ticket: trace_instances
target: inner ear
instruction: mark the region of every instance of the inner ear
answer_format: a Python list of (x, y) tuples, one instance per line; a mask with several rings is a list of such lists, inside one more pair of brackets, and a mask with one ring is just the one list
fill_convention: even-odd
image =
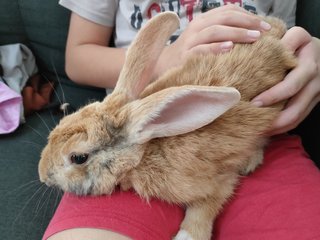
[(240, 98), (240, 94), (235, 88), (221, 87), (186, 86), (165, 89), (155, 93), (132, 104), (131, 121), (128, 125), (129, 138), (132, 142), (143, 143), (153, 138), (172, 136), (191, 132), (204, 126), (210, 123), (239, 102)]
[[(175, 122), (183, 123), (192, 122), (193, 117), (197, 117), (195, 109), (199, 109), (199, 108), (203, 110), (203, 114), (205, 114), (206, 110), (210, 110), (212, 107), (212, 100), (203, 95), (197, 94), (199, 95), (194, 95), (188, 96), (188, 95), (178, 98), (162, 109), (160, 114), (149, 122), (150, 125), (154, 124), (158, 125), (166, 122), (170, 122), (171, 124), (175, 124)], [(194, 115), (190, 115), (190, 112), (194, 112)]]

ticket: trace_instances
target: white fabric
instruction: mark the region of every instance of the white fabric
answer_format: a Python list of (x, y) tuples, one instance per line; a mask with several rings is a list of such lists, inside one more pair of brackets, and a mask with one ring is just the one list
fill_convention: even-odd
[(176, 38), (186, 26), (190, 20), (194, 18), (203, 11), (229, 3), (233, 3), (252, 11), (262, 15), (268, 15), (280, 17), (287, 23), (288, 27), (294, 26), (295, 22), (295, 18), (296, 0), (152, 0), (95, 0), (60, 0), (60, 4), (81, 16), (96, 23), (106, 26), (115, 27), (115, 43), (116, 47), (128, 47), (137, 32), (146, 22), (149, 18), (162, 11), (173, 11), (178, 13), (181, 19), (181, 28), (175, 34)]
[(260, 14), (264, 14), (265, 15), (278, 17), (284, 20), (287, 24), (288, 28), (292, 27), (295, 25), (296, 5), (296, 0), (276, 0), (270, 1), (258, 0), (257, 3), (257, 9), (259, 9)]
[(119, 0), (60, 0), (58, 3), (65, 7), (83, 17), (89, 20), (102, 25), (107, 26), (113, 27), (115, 22), (115, 17), (118, 8)]

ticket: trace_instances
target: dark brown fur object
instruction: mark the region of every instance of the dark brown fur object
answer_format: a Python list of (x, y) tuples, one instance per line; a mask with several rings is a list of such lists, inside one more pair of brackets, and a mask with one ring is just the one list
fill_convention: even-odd
[(118, 184), (124, 190), (132, 188), (143, 198), (156, 197), (172, 203), (183, 204), (187, 207), (185, 218), (175, 239), (210, 240), (213, 222), (223, 205), (232, 195), (240, 175), (252, 172), (263, 160), (263, 150), (267, 140), (263, 135), (269, 128), (281, 110), (284, 103), (265, 108), (257, 108), (250, 103), (251, 99), (281, 81), (289, 70), (295, 67), (296, 61), (293, 55), (282, 46), (280, 39), (286, 30), (284, 25), (279, 19), (266, 19), (274, 28), (254, 44), (237, 44), (231, 52), (219, 55), (200, 56), (189, 59), (184, 66), (170, 70), (153, 83), (149, 84), (151, 73), (167, 39), (178, 26), (178, 17), (172, 13), (163, 13), (151, 20), (140, 32), (128, 50), (126, 61), (114, 92), (102, 102), (95, 102), (64, 118), (50, 134), (48, 144), (43, 150), (39, 166), (40, 181), (80, 195), (87, 194), (111, 194)]

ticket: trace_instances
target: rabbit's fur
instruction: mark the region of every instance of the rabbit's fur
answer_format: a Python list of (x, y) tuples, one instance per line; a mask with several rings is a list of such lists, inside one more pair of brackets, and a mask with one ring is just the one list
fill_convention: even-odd
[[(156, 197), (172, 203), (183, 204), (187, 207), (186, 215), (176, 239), (188, 239), (203, 240), (210, 239), (213, 222), (225, 202), (231, 197), (240, 175), (252, 171), (262, 162), (263, 149), (268, 139), (263, 136), (283, 107), (283, 102), (270, 107), (257, 108), (250, 103), (251, 99), (281, 81), (289, 70), (296, 66), (296, 58), (282, 46), (279, 40), (286, 30), (284, 24), (279, 19), (266, 19), (271, 23), (273, 28), (254, 44), (237, 44), (231, 52), (219, 55), (209, 55), (190, 58), (183, 66), (170, 70), (153, 83), (149, 84), (149, 76), (167, 39), (178, 26), (178, 17), (172, 13), (163, 13), (149, 21), (139, 34), (128, 50), (126, 61), (114, 92), (102, 102), (95, 102), (64, 118), (50, 134), (48, 144), (43, 150), (39, 167), (40, 180), (50, 185), (56, 185), (63, 189), (80, 195), (89, 194), (111, 194), (118, 184), (124, 190), (132, 188), (145, 199)], [(71, 155), (87, 153), (88, 159), (83, 165), (70, 162)]]

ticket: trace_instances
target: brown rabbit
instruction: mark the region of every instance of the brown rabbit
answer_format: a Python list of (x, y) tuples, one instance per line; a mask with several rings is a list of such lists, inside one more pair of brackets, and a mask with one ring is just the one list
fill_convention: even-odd
[(237, 44), (231, 52), (220, 55), (209, 55), (190, 58), (184, 66), (172, 69), (150, 85), (150, 76), (154, 66), (167, 40), (180, 24), (176, 14), (168, 12), (161, 14), (149, 21), (139, 33), (128, 50), (125, 64), (113, 93), (105, 98), (104, 102), (95, 102), (64, 118), (49, 136), (48, 145), (44, 148), (39, 165), (40, 180), (48, 185), (55, 185), (66, 191), (73, 192), (79, 195), (92, 194), (111, 194), (118, 184), (124, 190), (132, 188), (144, 199), (155, 197), (172, 203), (183, 204), (187, 207), (185, 218), (175, 239), (180, 240), (186, 239), (206, 240), (211, 238), (213, 222), (223, 205), (232, 195), (241, 175), (254, 170), (263, 160), (263, 150), (267, 140), (263, 135), (280, 112), (284, 103), (278, 104), (271, 107), (258, 108), (249, 103), (252, 98), (281, 81), (289, 70), (296, 65), (295, 57), (283, 47), (279, 40), (285, 31), (285, 25), (278, 19), (267, 19), (274, 28), (253, 44)]

